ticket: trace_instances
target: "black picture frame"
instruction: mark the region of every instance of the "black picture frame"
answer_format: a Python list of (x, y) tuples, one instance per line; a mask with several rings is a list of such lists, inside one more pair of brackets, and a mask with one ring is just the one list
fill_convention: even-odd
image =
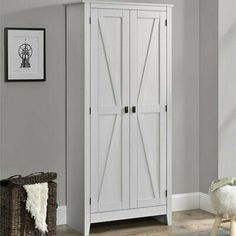
[[(4, 30), (4, 43), (5, 63), (5, 82), (39, 82), (46, 81), (46, 29), (44, 28), (25, 28), (9, 27), (5, 27)], [(24, 73), (21, 73), (22, 78), (12, 78), (8, 76), (12, 73), (10, 73), (9, 68), (9, 60), (11, 56), (10, 54), (9, 56), (9, 41), (10, 35), (9, 37), (9, 32), (15, 32), (25, 32), (31, 33), (29, 32), (41, 32), (42, 34), (42, 45), (43, 45), (41, 49), (37, 49), (43, 54), (41, 57), (42, 62), (41, 63), (41, 67), (42, 71), (40, 74), (40, 78), (24, 78), (23, 75)], [(27, 72), (24, 74), (27, 75)], [(28, 36), (26, 37), (31, 37), (29, 36)], [(26, 41), (25, 44), (26, 46)]]

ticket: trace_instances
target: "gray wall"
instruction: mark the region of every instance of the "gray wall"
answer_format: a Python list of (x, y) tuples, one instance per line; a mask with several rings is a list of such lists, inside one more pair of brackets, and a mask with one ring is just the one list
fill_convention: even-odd
[[(65, 164), (66, 160), (65, 155), (65, 81), (64, 72), (65, 68), (64, 33), (65, 28), (63, 7), (58, 5), (52, 5), (63, 1), (51, 0), (32, 1), (28, 0), (2, 0), (3, 6), (3, 13), (2, 18), (4, 26), (41, 27), (47, 27), (47, 83), (4, 83), (1, 77), (1, 84), (2, 124), (1, 129), (2, 139), (1, 178), (17, 173), (25, 174), (39, 170), (56, 170), (59, 174), (59, 205), (65, 205)], [(173, 103), (174, 107), (173, 114), (173, 193), (183, 193), (199, 191), (199, 0), (193, 0), (161, 0), (155, 2), (175, 4), (173, 15)]]
[(173, 23), (173, 187), (174, 193), (180, 193), (195, 192), (199, 191), (199, 1), (193, 0), (172, 1), (177, 6), (174, 8)]
[(200, 71), (200, 88), (199, 92), (200, 96), (200, 108), (199, 112), (200, 134), (199, 138), (200, 150), (199, 160), (200, 166), (199, 171), (200, 169), (200, 192), (207, 193), (210, 183), (218, 177), (218, 106), (218, 1), (214, 0), (200, 0)]
[(85, 174), (84, 169), (84, 143), (84, 114), (84, 104), (85, 101), (84, 96), (84, 73), (85, 75), (84, 66), (84, 59), (79, 63), (74, 59), (80, 55), (84, 55), (84, 7), (81, 3), (76, 5), (71, 5), (67, 7), (67, 40), (68, 44), (67, 51), (67, 61), (68, 65), (67, 70), (67, 144), (67, 165), (68, 169), (67, 178), (67, 187), (68, 191), (67, 198), (67, 223), (75, 229), (86, 234), (84, 229), (85, 219), (85, 201), (84, 192), (85, 188), (83, 175)]
[(236, 164), (235, 160), (236, 154), (236, 121), (235, 123), (236, 115), (236, 98), (235, 94), (236, 88), (236, 68), (235, 64), (236, 60), (236, 14), (235, 15), (236, 7), (236, 2), (233, 0), (227, 0), (227, 5), (224, 0), (219, 0), (219, 128), (219, 177), (227, 176), (231, 176), (236, 177)]
[[(28, 9), (29, 4), (25, 9), (21, 8), (31, 1), (11, 1), (7, 0), (2, 2), (2, 7), (3, 13), (1, 18), (3, 27), (45, 27), (47, 30), (47, 82), (4, 83), (2, 77), (1, 82), (1, 112), (2, 125), (1, 127), (2, 139), (1, 178), (20, 173), (24, 175), (37, 171), (54, 171), (58, 172), (58, 200), (60, 205), (65, 205), (65, 29), (64, 10), (63, 6), (51, 6)], [(14, 6), (14, 11), (10, 11), (9, 7)]]

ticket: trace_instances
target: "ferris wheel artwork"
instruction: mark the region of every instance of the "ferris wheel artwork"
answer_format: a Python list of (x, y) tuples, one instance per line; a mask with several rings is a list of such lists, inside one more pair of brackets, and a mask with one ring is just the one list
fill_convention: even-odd
[(19, 57), (21, 58), (21, 68), (31, 68), (30, 60), (31, 56), (32, 58), (33, 50), (30, 44), (27, 43), (25, 39), (25, 43), (21, 44), (18, 50)]
[(8, 82), (31, 81), (46, 81), (46, 52), (45, 47), (46, 29), (38, 28), (5, 28), (5, 69), (5, 81)]

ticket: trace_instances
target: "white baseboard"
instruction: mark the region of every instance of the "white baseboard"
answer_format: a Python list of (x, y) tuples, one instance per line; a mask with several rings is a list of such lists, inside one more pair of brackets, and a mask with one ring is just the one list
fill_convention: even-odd
[(173, 211), (182, 211), (186, 210), (199, 209), (199, 192), (195, 192), (197, 193), (190, 193), (180, 194), (176, 194), (172, 195), (172, 207)]
[(57, 210), (57, 225), (63, 225), (67, 223), (67, 210), (66, 206), (59, 206)]
[[(172, 208), (174, 212), (187, 210), (200, 209), (211, 213), (215, 213), (211, 206), (210, 198), (207, 194), (199, 192), (196, 192), (192, 193), (176, 194), (172, 195)], [(62, 225), (67, 223), (67, 210), (66, 206), (59, 206), (57, 210), (57, 225)]]
[(202, 210), (215, 214), (215, 212), (212, 207), (210, 198), (208, 194), (203, 193), (199, 193), (199, 204), (200, 202), (199, 208)]
[(173, 195), (172, 198), (172, 208), (174, 212), (176, 211), (180, 211), (196, 209), (200, 209), (214, 214), (215, 213), (211, 205), (211, 203), (209, 195), (204, 193), (198, 192), (194, 193), (178, 194)]

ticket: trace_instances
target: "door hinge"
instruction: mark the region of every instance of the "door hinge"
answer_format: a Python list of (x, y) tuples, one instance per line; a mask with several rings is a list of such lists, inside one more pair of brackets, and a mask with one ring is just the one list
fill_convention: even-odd
[(89, 113), (91, 116), (91, 106), (89, 109)]
[(91, 197), (89, 200), (89, 204), (91, 205)]
[(89, 24), (91, 24), (91, 17), (89, 17)]
[(167, 197), (167, 193), (168, 193), (166, 189), (165, 194), (166, 198)]
[(167, 18), (165, 21), (165, 26), (167, 26)]
[(167, 113), (167, 105), (165, 105), (165, 110)]

